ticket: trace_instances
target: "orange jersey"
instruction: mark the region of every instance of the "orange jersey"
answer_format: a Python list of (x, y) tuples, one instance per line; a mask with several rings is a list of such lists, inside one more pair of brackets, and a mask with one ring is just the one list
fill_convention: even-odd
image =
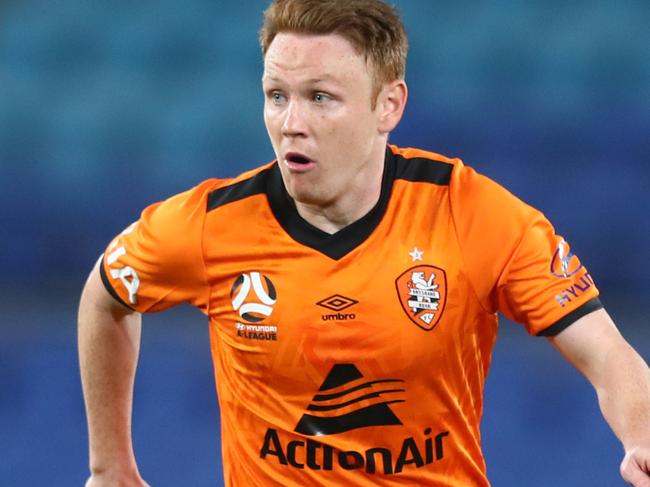
[(488, 486), (479, 428), (483, 407), (484, 384), (497, 331), (497, 310), (523, 324), (532, 335), (553, 335), (599, 306), (598, 292), (588, 272), (542, 214), (457, 160), (418, 150), (388, 146), (380, 200), (367, 215), (331, 236), (304, 222), (286, 194), (276, 162), (229, 180), (208, 180), (190, 190), (144, 209), (140, 220), (115, 239), (106, 250), (101, 268), (103, 281), (115, 298), (139, 312), (162, 310), (181, 302), (193, 303), (208, 316), (213, 360), (221, 413), (224, 477), (227, 486)]

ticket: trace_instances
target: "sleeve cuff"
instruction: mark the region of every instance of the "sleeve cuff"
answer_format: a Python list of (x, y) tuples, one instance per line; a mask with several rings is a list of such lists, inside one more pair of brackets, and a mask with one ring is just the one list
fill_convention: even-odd
[(112, 285), (105, 271), (104, 264), (104, 258), (103, 256), (99, 267), (100, 269), (100, 273), (101, 279), (106, 289), (112, 297), (122, 305), (134, 311), (138, 311), (124, 301), (115, 290)]
[(536, 335), (546, 337), (555, 336), (582, 317), (592, 312), (604, 307), (598, 297), (595, 297), (582, 305), (548, 327), (538, 333)]

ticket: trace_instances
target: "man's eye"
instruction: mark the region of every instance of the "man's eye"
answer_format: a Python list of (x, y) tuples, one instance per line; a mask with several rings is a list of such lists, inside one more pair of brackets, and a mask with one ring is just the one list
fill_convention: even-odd
[(316, 103), (322, 103), (327, 101), (331, 99), (332, 98), (328, 95), (323, 93), (315, 93), (313, 99)]
[(271, 96), (272, 101), (277, 104), (284, 102), (286, 98), (282, 93), (278, 92), (272, 92), (270, 96)]

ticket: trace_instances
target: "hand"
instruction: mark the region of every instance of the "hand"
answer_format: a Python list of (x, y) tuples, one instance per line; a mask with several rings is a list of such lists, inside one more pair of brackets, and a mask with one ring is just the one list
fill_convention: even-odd
[(100, 474), (94, 474), (85, 482), (85, 487), (150, 487), (150, 485), (141, 478), (139, 474), (136, 473), (132, 475), (120, 475), (105, 473)]
[(621, 464), (620, 469), (621, 474), (624, 480), (635, 487), (650, 487), (650, 448), (634, 448), (627, 452)]

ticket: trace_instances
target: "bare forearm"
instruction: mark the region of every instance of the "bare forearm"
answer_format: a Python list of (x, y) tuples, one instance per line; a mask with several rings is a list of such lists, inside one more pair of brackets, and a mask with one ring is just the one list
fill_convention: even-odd
[(650, 370), (644, 361), (634, 349), (626, 343), (620, 343), (608, 350), (603, 362), (604, 366), (601, 375), (601, 380), (595, 386), (603, 415), (616, 435), (623, 444), (626, 450), (643, 445), (650, 446)]
[(650, 440), (650, 371), (646, 363), (621, 335), (607, 313), (601, 309), (583, 317), (551, 340), (554, 345), (592, 384), (597, 393), (602, 413), (612, 429), (627, 450), (634, 445), (647, 444)]
[(79, 311), (78, 341), (80, 366), (89, 433), (90, 465), (93, 474), (102, 474), (109, 471), (118, 471), (122, 474), (137, 473), (131, 439), (131, 421), (133, 386), (139, 350), (141, 319), (139, 314), (120, 312), (105, 305), (95, 283), (89, 280), (81, 300)]
[(636, 487), (650, 487), (650, 370), (642, 358), (627, 342), (621, 335), (605, 310), (601, 309), (584, 316), (551, 340), (554, 345), (590, 382), (596, 390), (603, 415), (610, 426), (625, 448), (625, 456), (621, 464), (620, 471), (622, 478)]

